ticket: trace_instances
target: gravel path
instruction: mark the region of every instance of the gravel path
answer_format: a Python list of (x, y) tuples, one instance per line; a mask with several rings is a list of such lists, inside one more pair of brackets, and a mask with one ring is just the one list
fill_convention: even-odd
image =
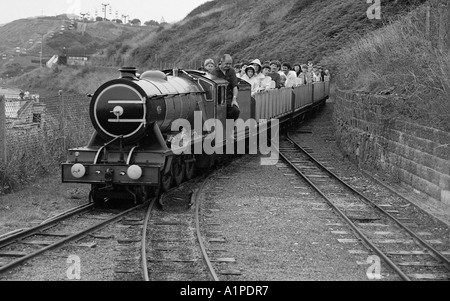
[(327, 225), (341, 222), (330, 210), (317, 204), (314, 193), (302, 182), (280, 170), (275, 166), (260, 166), (260, 157), (246, 156), (231, 164), (222, 174), (211, 180), (204, 195), (206, 211), (213, 214), (212, 220), (216, 221), (215, 229), (225, 240), (219, 247), (227, 250), (226, 257), (233, 258), (237, 261), (226, 265), (223, 269), (239, 270), (241, 275), (220, 277), (221, 280), (249, 281), (259, 281), (346, 280), (367, 280), (364, 269), (357, 265), (357, 257), (349, 253), (349, 249), (362, 249), (362, 246), (349, 246), (341, 244), (337, 241), (337, 236), (331, 233), (332, 227)]

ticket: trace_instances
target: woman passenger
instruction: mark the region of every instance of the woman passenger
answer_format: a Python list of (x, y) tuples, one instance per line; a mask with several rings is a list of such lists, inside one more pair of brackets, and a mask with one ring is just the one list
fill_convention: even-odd
[(301, 67), (301, 65), (297, 63), (293, 65), (293, 69), (296, 73), (296, 74), (298, 78), (301, 72), (302, 72)]
[(216, 66), (213, 59), (210, 58), (205, 60), (204, 67), (207, 72), (212, 73), (213, 71), (216, 67)]
[(260, 86), (260, 90), (269, 90), (271, 87), (272, 83), (272, 79), (269, 75), (271, 69), (270, 65), (266, 64), (262, 66), (262, 71), (261, 73), (265, 76), (264, 79), (261, 80)]
[(260, 84), (258, 79), (255, 76), (255, 68), (251, 65), (245, 69), (245, 73), (241, 78), (246, 81), (251, 85), (251, 96), (253, 96), (258, 92), (260, 88)]
[(262, 65), (259, 59), (254, 59), (250, 64), (254, 67), (255, 71), (255, 77), (258, 81), (259, 86), (260, 85), (262, 80), (266, 77), (261, 73), (262, 69)]

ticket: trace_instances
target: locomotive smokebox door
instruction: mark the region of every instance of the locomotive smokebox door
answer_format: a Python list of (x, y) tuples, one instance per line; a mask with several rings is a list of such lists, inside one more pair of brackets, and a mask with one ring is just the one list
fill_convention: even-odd
[(146, 97), (138, 91), (139, 87), (133, 87), (129, 82), (125, 84), (116, 83), (99, 90), (98, 94), (94, 95), (94, 100), (91, 104), (91, 115), (94, 126), (102, 137), (107, 141), (123, 135), (125, 141), (131, 141), (141, 137), (145, 134), (146, 126), (146, 116), (147, 112), (146, 101)]

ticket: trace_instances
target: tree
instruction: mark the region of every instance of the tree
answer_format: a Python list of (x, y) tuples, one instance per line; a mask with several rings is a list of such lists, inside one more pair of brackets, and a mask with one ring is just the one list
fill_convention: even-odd
[(96, 16), (96, 21), (103, 21), (103, 18), (98, 16), (97, 18)]
[(144, 24), (147, 26), (158, 26), (160, 25), (159, 22), (152, 20), (148, 21), (147, 20)]
[(123, 24), (123, 21), (119, 19), (116, 19), (112, 20), (112, 21), (118, 24)]
[(135, 26), (139, 26), (141, 25), (141, 21), (140, 20), (135, 18), (136, 19), (131, 20), (130, 23), (131, 24)]
[(9, 63), (4, 67), (6, 67), (4, 73), (3, 71), (3, 76), (8, 77), (14, 77), (20, 75), (23, 71), (23, 70), (22, 66), (18, 63)]

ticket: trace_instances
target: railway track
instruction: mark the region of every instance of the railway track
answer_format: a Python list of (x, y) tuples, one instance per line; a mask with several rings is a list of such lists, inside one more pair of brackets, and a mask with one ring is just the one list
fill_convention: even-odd
[[(403, 280), (409, 281), (415, 279), (450, 280), (450, 252), (445, 250), (446, 244), (439, 240), (432, 237), (422, 238), (432, 233), (417, 233), (409, 228), (420, 229), (420, 226), (411, 226), (413, 222), (406, 216), (402, 216), (400, 208), (396, 208), (391, 204), (387, 204), (385, 198), (370, 197), (370, 199), (349, 185), (333, 172), (320, 163), (312, 154), (312, 150), (301, 146), (288, 135), (286, 139), (280, 143), (280, 155), (295, 172), (307, 182), (348, 225), (358, 239), (341, 239), (340, 242), (355, 243), (362, 242), (365, 246), (380, 258)], [(336, 234), (348, 234), (344, 231), (336, 231)], [(402, 220), (408, 220), (407, 227)]]
[[(186, 182), (191, 185), (182, 185), (162, 195), (159, 202), (164, 205), (164, 210), (155, 210), (155, 201), (150, 205), (145, 220), (142, 235), (141, 254), (143, 277), (144, 281), (190, 281), (194, 280), (201, 281), (219, 280), (206, 250), (200, 230), (199, 213), (200, 202), (199, 197), (207, 180), (205, 178), (200, 185), (196, 179), (196, 183)], [(198, 188), (192, 190), (193, 185)]]
[[(119, 221), (124, 217), (134, 211), (146, 207), (149, 202), (125, 210), (116, 210), (110, 211), (103, 210), (96, 213), (93, 204), (84, 205), (73, 209), (58, 216), (52, 218), (35, 227), (14, 233), (0, 239), (0, 274), (4, 273), (44, 253), (72, 242), (77, 241), (104, 228), (109, 225)], [(79, 227), (82, 230), (77, 230), (70, 233), (61, 230), (67, 221), (71, 229)]]

